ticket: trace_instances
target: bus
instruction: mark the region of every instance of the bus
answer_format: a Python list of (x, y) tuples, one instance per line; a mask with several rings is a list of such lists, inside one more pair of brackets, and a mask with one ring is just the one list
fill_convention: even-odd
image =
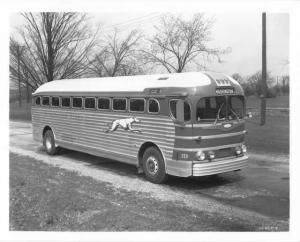
[(239, 170), (245, 167), (247, 162), (247, 148), (245, 144), (245, 120), (246, 120), (244, 91), (237, 81), (225, 74), (212, 72), (189, 72), (183, 73), (95, 78), (56, 80), (43, 84), (33, 93), (32, 116), (33, 139), (44, 144), (46, 152), (50, 155), (55, 155), (61, 147), (135, 165), (140, 173), (145, 173), (145, 178), (154, 183), (164, 183), (169, 175), (183, 177), (198, 177)]

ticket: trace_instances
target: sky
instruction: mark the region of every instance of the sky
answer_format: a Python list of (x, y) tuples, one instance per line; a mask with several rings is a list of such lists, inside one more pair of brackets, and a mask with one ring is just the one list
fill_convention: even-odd
[[(215, 19), (211, 31), (213, 40), (209, 43), (209, 47), (216, 47), (222, 49), (230, 48), (231, 52), (221, 56), (222, 62), (212, 61), (206, 63), (207, 70), (221, 72), (229, 74), (238, 73), (244, 76), (250, 75), (261, 69), (261, 37), (262, 33), (261, 20), (261, 13), (204, 13), (208, 19)], [(281, 76), (289, 73), (289, 14), (283, 13), (267, 13), (267, 67), (273, 76)], [(151, 36), (154, 32), (153, 26), (158, 24), (160, 18), (164, 13), (152, 12), (154, 13), (131, 12), (104, 12), (102, 13), (88, 12), (89, 20), (94, 27), (101, 23), (100, 35), (110, 34), (114, 28), (118, 28), (121, 32), (125, 34), (132, 29), (136, 28), (141, 30), (147, 36)], [(15, 33), (15, 28), (23, 25), (23, 19), (17, 14), (12, 14), (10, 19), (11, 21), (11, 33)], [(176, 13), (187, 19), (192, 17), (193, 13)]]

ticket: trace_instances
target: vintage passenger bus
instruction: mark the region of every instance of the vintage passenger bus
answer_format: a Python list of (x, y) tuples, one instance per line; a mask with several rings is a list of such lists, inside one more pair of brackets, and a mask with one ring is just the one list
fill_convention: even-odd
[(33, 93), (32, 118), (33, 136), (35, 140), (42, 142), (48, 155), (55, 155), (60, 147), (71, 149), (135, 165), (140, 172), (144, 172), (147, 179), (155, 183), (163, 183), (169, 175), (184, 177), (212, 175), (241, 169), (246, 165), (247, 158), (245, 142), (245, 102), (244, 93), (238, 82), (224, 74), (209, 72), (191, 72), (184, 73), (104, 78), (93, 78), (69, 80), (57, 80), (42, 85)]

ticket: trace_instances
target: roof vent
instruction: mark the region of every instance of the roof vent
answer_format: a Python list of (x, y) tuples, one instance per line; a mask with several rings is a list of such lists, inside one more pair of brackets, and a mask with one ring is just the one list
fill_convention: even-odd
[(159, 80), (166, 80), (170, 77), (161, 77), (159, 78), (157, 79)]

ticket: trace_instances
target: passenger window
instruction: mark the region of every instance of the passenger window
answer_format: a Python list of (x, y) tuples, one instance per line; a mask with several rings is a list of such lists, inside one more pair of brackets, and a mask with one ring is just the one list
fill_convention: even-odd
[(137, 112), (144, 112), (145, 100), (143, 99), (130, 99), (130, 111)]
[(77, 108), (81, 108), (82, 106), (82, 98), (80, 98), (74, 97), (76, 98), (72, 98), (72, 107)]
[(45, 106), (49, 106), (49, 97), (42, 97), (42, 105)]
[(99, 98), (98, 101), (98, 109), (105, 110), (111, 109), (110, 108), (110, 99), (106, 98)]
[(191, 109), (189, 104), (187, 101), (179, 100), (171, 100), (170, 103), (170, 110), (173, 117), (179, 121), (182, 122), (184, 121), (185, 122), (189, 121), (191, 118)]
[(85, 98), (85, 108), (92, 109), (96, 108), (95, 107), (95, 98)]
[(40, 105), (41, 103), (40, 97), (35, 97), (35, 105)]
[(70, 98), (68, 97), (63, 97), (62, 100), (62, 107), (70, 107)]
[(126, 99), (113, 99), (113, 110), (118, 110), (122, 111), (126, 110)]
[(53, 106), (57, 106), (55, 107), (59, 106), (59, 97), (52, 97), (51, 100), (51, 105)]
[(151, 113), (158, 113), (159, 111), (159, 104), (157, 100), (155, 99), (149, 99), (148, 104), (148, 112)]

